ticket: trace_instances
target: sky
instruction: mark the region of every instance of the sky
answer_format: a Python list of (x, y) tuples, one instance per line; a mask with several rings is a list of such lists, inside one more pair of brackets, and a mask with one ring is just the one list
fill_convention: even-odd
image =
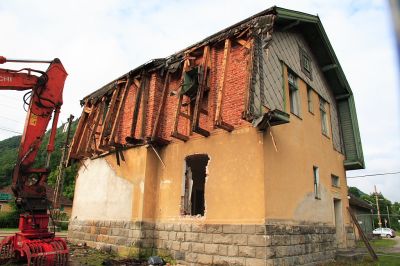
[[(65, 1), (43, 0), (32, 1), (14, 0), (12, 1), (0, 1), (0, 25), (7, 25), (1, 28), (0, 55), (10, 58), (35, 59), (47, 59), (60, 58), (69, 74), (64, 89), (64, 102), (59, 124), (66, 121), (70, 113), (79, 118), (81, 110), (79, 102), (83, 97), (132, 69), (152, 59), (168, 56), (218, 31), (265, 9), (275, 5), (316, 15), (320, 18), (355, 96), (356, 105), (366, 165), (366, 170), (348, 171), (346, 176), (353, 176), (400, 171), (400, 147), (399, 66), (396, 53), (394, 32), (388, 2), (381, 0), (347, 0), (325, 1), (314, 0), (284, 1), (235, 0), (225, 1), (212, 0), (194, 1), (165, 1), (157, 0), (137, 1), (129, 0)], [(7, 91), (0, 91), (0, 140), (22, 132), (25, 118), (22, 101), (23, 92)], [(357, 187), (367, 193), (372, 192), (374, 184), (391, 201), (400, 201), (400, 174), (392, 175), (348, 179), (348, 185)], [(45, 70), (48, 65), (13, 64), (9, 63), (0, 67), (17, 69), (27, 67)]]

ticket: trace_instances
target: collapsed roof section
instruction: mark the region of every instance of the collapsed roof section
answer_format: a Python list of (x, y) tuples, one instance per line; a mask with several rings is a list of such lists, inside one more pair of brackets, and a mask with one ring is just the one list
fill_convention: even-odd
[(268, 49), (274, 30), (286, 30), (294, 28), (302, 33), (316, 57), (323, 74), (337, 101), (346, 156), (345, 166), (347, 170), (364, 168), (364, 162), (353, 96), (351, 89), (318, 17), (299, 12), (276, 7), (272, 7), (227, 28), (166, 58), (152, 60), (136, 68), (82, 99), (83, 111), (73, 142), (70, 153), (70, 158), (81, 158), (97, 156), (113, 151), (123, 156), (119, 151), (124, 148), (149, 143), (156, 145), (167, 145), (173, 138), (186, 141), (193, 135), (208, 137), (213, 129), (231, 131), (250, 122), (261, 121), (265, 124), (266, 113), (270, 112), (279, 113), (274, 124), (288, 123), (288, 116), (282, 113), (286, 110), (269, 110), (269, 106), (262, 106), (261, 112), (254, 112), (255, 108), (249, 100), (252, 93), (253, 74), (254, 37), (262, 38), (264, 50)]

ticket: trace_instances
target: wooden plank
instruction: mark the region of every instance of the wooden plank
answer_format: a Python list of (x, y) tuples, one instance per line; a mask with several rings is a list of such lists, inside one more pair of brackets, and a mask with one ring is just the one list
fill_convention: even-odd
[(107, 131), (111, 118), (113, 112), (112, 111), (114, 107), (118, 93), (118, 88), (116, 88), (113, 93), (109, 104), (107, 110), (106, 115), (103, 121), (102, 122), (102, 126), (101, 128), (99, 141), (100, 143), (100, 148), (103, 148), (106, 144), (106, 142), (103, 142), (104, 138), (107, 136), (108, 130)]
[(121, 119), (122, 115), (122, 113), (121, 111), (124, 107), (127, 95), (128, 95), (128, 91), (132, 83), (133, 79), (130, 77), (128, 77), (128, 79), (121, 93), (121, 98), (118, 106), (117, 109), (116, 115), (114, 120), (113, 123), (110, 135), (110, 139), (108, 145), (112, 145), (116, 143), (116, 136), (117, 128)]
[(350, 207), (347, 207), (347, 209), (351, 217), (353, 222), (357, 228), (360, 235), (371, 256), (374, 261), (377, 261), (378, 259), (378, 258), (374, 250), (370, 244), (367, 237), (366, 236), (363, 231)]
[(85, 150), (83, 149), (84, 143), (85, 141), (85, 143), (90, 140), (87, 139), (88, 135), (88, 128), (92, 121), (95, 113), (95, 109), (93, 106), (90, 110), (92, 111), (89, 113), (82, 130), (81, 137), (81, 138), (77, 146), (77, 154), (81, 156), (86, 156), (88, 155), (84, 153)]
[(168, 87), (170, 79), (170, 75), (169, 71), (168, 71), (165, 78), (162, 92), (160, 101), (161, 101), (158, 107), (155, 120), (153, 127), (152, 135), (151, 136), (151, 140), (155, 140), (158, 134), (159, 127), (161, 114), (164, 108), (165, 108), (165, 104), (167, 96), (168, 91)]
[(219, 124), (216, 125), (216, 127), (223, 129), (229, 132), (233, 131), (234, 130), (234, 126), (231, 125), (221, 120), (219, 123)]
[(147, 77), (143, 72), (141, 76), (140, 86), (137, 92), (135, 100), (135, 104), (134, 109), (132, 121), (131, 128), (130, 136), (126, 137), (126, 141), (129, 142), (135, 142), (135, 135), (140, 107), (142, 100), (141, 101), (143, 91), (145, 87), (146, 83)]
[(189, 140), (189, 137), (180, 133), (176, 132), (174, 132), (170, 135), (173, 137), (181, 140), (187, 142), (185, 141)]
[(208, 45), (204, 47), (203, 55), (202, 70), (203, 71), (196, 97), (195, 105), (193, 113), (193, 118), (191, 127), (192, 131), (207, 137), (208, 135), (209, 137), (209, 132), (199, 127), (199, 123), (201, 104), (203, 98), (204, 90), (207, 84), (207, 77), (209, 62), (210, 47)]
[(225, 42), (223, 59), (222, 68), (221, 78), (220, 78), (218, 86), (217, 99), (217, 104), (216, 109), (215, 120), (214, 121), (216, 125), (219, 125), (222, 119), (221, 116), (222, 103), (225, 86), (226, 81), (227, 71), (229, 64), (229, 60), (231, 45), (231, 41), (228, 39), (226, 39)]
[(88, 140), (84, 149), (85, 153), (89, 153), (91, 152), (91, 148), (92, 140), (95, 136), (96, 131), (97, 133), (97, 128), (99, 124), (100, 119), (105, 106), (105, 102), (103, 101), (101, 102), (100, 102), (95, 110), (94, 109), (95, 114), (93, 127), (90, 131), (88, 138)]
[(250, 54), (247, 65), (247, 77), (246, 88), (244, 98), (244, 110), (242, 116), (242, 118), (247, 120), (249, 115), (250, 115), (249, 105), (250, 95), (250, 89), (252, 85), (252, 77), (254, 64), (253, 60), (254, 56), (254, 39), (250, 39)]
[(237, 42), (244, 47), (248, 49), (252, 48), (251, 47), (251, 43), (252, 42), (241, 39), (236, 39), (236, 43)]
[(148, 102), (150, 85), (149, 83), (149, 79), (147, 79), (146, 82), (147, 83), (143, 92), (142, 103), (142, 108), (141, 130), (140, 139), (145, 139), (146, 135), (147, 117)]
[(181, 113), (180, 109), (181, 110), (183, 95), (180, 95), (179, 97), (177, 110), (175, 116), (173, 132), (174, 133), (172, 134), (177, 133), (179, 118), (179, 117)]
[(86, 122), (88, 115), (87, 108), (83, 108), (81, 116), (80, 116), (78, 124), (72, 141), (67, 159), (68, 162), (70, 158), (75, 158), (77, 155), (77, 147), (82, 137), (82, 131), (83, 127), (86, 123)]

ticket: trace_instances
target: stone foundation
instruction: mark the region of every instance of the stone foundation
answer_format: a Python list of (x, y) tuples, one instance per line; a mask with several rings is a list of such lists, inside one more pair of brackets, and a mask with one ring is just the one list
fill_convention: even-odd
[[(269, 224), (265, 225), (232, 225), (210, 224), (167, 224), (163, 223), (157, 224), (142, 222), (103, 221), (79, 221), (75, 220), (70, 223), (68, 238), (74, 242), (86, 242), (89, 246), (108, 251), (114, 251), (124, 255), (136, 256), (140, 255), (147, 256), (155, 252), (162, 255), (170, 255), (181, 263), (188, 265), (293, 265), (311, 264), (333, 260), (336, 252), (335, 228), (331, 226), (318, 224), (296, 225)], [(345, 231), (351, 235), (350, 227)]]

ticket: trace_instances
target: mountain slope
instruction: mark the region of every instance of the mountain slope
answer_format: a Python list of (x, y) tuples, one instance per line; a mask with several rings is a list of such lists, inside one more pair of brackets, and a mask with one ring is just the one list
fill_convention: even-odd
[[(17, 157), (21, 136), (16, 136), (0, 141), (0, 187), (2, 187), (11, 184), (12, 173)], [(63, 127), (62, 125), (61, 127), (57, 128), (55, 144), (55, 149), (51, 156), (50, 167), (51, 172), (48, 178), (49, 185), (54, 187), (58, 171), (57, 169), (60, 161), (66, 137), (66, 132), (62, 133)], [(71, 199), (73, 198), (73, 194), (75, 182), (75, 178), (77, 171), (77, 164), (73, 164), (65, 170), (63, 193), (65, 196)], [(47, 154), (46, 149), (50, 132), (48, 131), (43, 139), (43, 141), (34, 164), (35, 167), (44, 167)], [(75, 131), (77, 124), (77, 120), (72, 123), (71, 128), (70, 139), (71, 139)]]

